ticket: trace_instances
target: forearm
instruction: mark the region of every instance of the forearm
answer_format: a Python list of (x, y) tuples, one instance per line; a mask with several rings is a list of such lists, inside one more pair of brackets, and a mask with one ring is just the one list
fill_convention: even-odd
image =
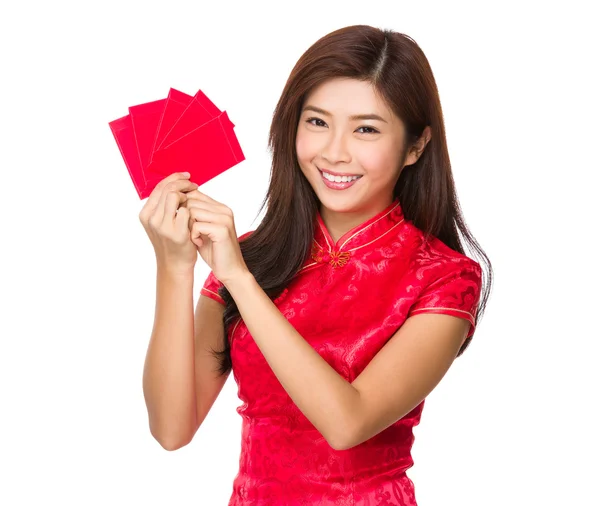
[(196, 425), (194, 359), (194, 326), (193, 293), (194, 274), (193, 269), (185, 272), (175, 272), (158, 264), (157, 270), (155, 319), (144, 366), (143, 387), (151, 433), (166, 448), (173, 448), (179, 446), (183, 440), (193, 434)]
[(287, 320), (265, 293), (252, 275), (249, 273), (225, 284), (235, 300), (241, 316), (260, 350), (283, 387), (297, 406), (333, 447), (340, 447), (354, 434), (353, 414), (359, 401), (358, 391), (332, 368), (304, 339)]

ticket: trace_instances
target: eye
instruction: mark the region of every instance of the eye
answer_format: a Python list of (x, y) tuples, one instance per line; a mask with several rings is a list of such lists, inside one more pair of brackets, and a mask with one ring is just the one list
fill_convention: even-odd
[(358, 128), (360, 129), (358, 130), (363, 129), (368, 129), (372, 131), (368, 132), (362, 132), (365, 133), (369, 134), (372, 133), (380, 133), (377, 130), (372, 127), (368, 126), (363, 126)]
[(319, 118), (310, 118), (306, 120), (306, 122), (311, 124), (315, 126), (323, 126), (318, 124), (312, 123), (314, 121), (320, 122), (324, 124), (325, 122)]
[[(307, 119), (306, 122), (315, 126), (326, 126), (326, 123), (322, 120), (319, 118), (313, 117)], [(368, 126), (362, 126), (357, 129), (357, 130), (366, 129), (369, 131), (358, 132), (360, 133), (369, 134), (375, 134), (380, 133), (379, 131), (372, 127)], [(314, 122), (319, 122), (323, 124), (316, 123), (312, 123)]]

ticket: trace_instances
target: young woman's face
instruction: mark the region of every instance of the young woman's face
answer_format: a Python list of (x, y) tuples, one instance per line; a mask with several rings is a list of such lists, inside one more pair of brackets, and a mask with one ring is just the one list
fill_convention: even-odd
[[(321, 84), (306, 99), (301, 114), (296, 137), (296, 147), (299, 164), (303, 173), (315, 191), (322, 205), (331, 211), (344, 212), (365, 212), (383, 209), (393, 201), (393, 189), (402, 169), (400, 165), (405, 131), (402, 121), (393, 113), (376, 93), (370, 83), (354, 79), (336, 78)], [(344, 184), (345, 178), (334, 189), (335, 181), (328, 186), (327, 173), (334, 177), (338, 174), (360, 177), (351, 184)]]

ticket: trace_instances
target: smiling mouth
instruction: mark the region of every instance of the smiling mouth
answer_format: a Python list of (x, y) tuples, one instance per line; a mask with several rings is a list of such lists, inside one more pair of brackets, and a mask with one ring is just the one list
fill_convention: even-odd
[[(339, 181), (342, 182), (349, 182), (356, 181), (363, 177), (362, 175), (354, 174), (356, 175), (344, 176), (338, 176), (340, 177), (353, 178), (347, 181)], [(317, 168), (320, 173), (322, 177), (329, 180), (330, 179), (326, 178), (325, 174), (327, 174), (333, 177), (339, 177), (335, 175), (322, 170), (321, 169), (317, 167)], [(335, 181), (330, 181), (333, 182), (337, 182)]]
[(348, 180), (335, 181), (335, 179), (342, 179), (342, 177), (345, 179), (348, 177), (346, 176), (338, 176), (332, 181), (330, 178), (325, 176), (325, 172), (319, 169), (321, 180), (325, 187), (335, 191), (343, 191), (352, 187), (359, 182), (362, 176), (354, 177)]

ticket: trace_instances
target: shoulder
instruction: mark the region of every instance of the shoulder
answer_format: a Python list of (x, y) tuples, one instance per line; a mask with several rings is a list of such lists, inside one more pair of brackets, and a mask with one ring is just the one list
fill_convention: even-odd
[(482, 283), (482, 270), (478, 262), (465, 255), (454, 250), (437, 238), (433, 238), (421, 244), (413, 258), (412, 268), (408, 278), (408, 285), (412, 298), (408, 317), (418, 314), (427, 313), (445, 314), (467, 319), (470, 323), (467, 337), (472, 337), (475, 329), (478, 306), (481, 295)]
[(413, 241), (416, 246), (412, 256), (413, 263), (412, 267), (418, 279), (427, 283), (452, 274), (464, 276), (472, 276), (480, 279), (482, 271), (480, 264), (476, 261), (468, 256), (454, 250), (437, 238), (434, 237), (425, 242), (424, 233), (413, 225), (413, 233), (418, 239)]

